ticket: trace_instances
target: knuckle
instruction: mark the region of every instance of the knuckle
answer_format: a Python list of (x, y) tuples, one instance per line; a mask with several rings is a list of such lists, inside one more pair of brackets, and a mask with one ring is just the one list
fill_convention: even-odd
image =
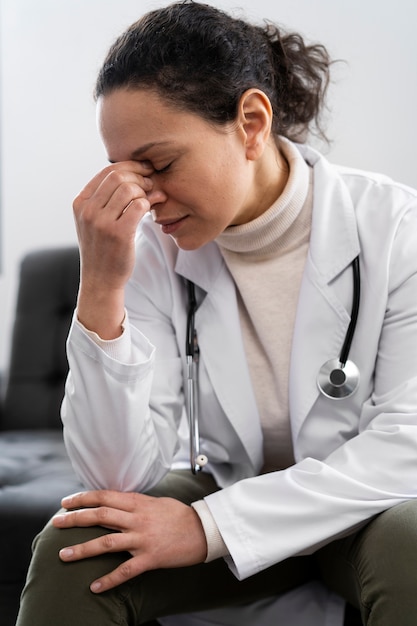
[(94, 211), (90, 209), (90, 207), (85, 204), (81, 205), (76, 209), (74, 209), (74, 215), (78, 223), (85, 226), (90, 226), (96, 222), (96, 216)]
[(123, 170), (118, 169), (114, 164), (107, 167), (105, 171), (107, 171), (107, 177), (111, 179), (115, 182), (122, 182), (125, 178)]
[(73, 204), (73, 209), (75, 213), (78, 213), (81, 209), (82, 204), (82, 200), (79, 195), (74, 199)]
[(115, 187), (123, 186), (128, 188), (134, 186), (130, 178), (131, 177), (130, 173), (124, 170), (116, 169), (113, 168), (108, 174), (108, 178)]
[(79, 525), (80, 521), (79, 518), (79, 511), (77, 510), (72, 510), (72, 511), (66, 514), (65, 519), (67, 523), (68, 526), (75, 526)]
[(145, 191), (136, 183), (130, 182), (126, 182), (120, 186), (124, 197), (129, 200), (134, 199), (140, 197), (144, 197)]
[(140, 197), (142, 198), (138, 198), (133, 202), (133, 206), (140, 210), (141, 211), (145, 211), (149, 210), (150, 206), (150, 204), (149, 200), (145, 197)]
[(113, 533), (108, 533), (101, 538), (101, 542), (103, 547), (106, 551), (110, 551), (115, 548), (113, 547), (115, 546), (114, 535)]
[(85, 220), (88, 213), (86, 209), (88, 208), (87, 203), (88, 201), (80, 199), (76, 199), (73, 203), (73, 213), (76, 218)]
[(132, 174), (129, 172), (118, 170), (114, 170), (109, 174), (109, 178), (113, 187), (118, 188), (125, 194), (130, 196), (135, 195), (139, 193), (144, 193), (144, 190), (137, 179), (132, 180)]
[(140, 505), (141, 497), (143, 495), (135, 492), (127, 492), (126, 494), (126, 498), (129, 502), (131, 506), (135, 507)]
[(124, 580), (128, 580), (133, 577), (134, 573), (133, 575), (131, 564), (130, 561), (125, 561), (119, 568), (119, 573), (122, 579)]
[(74, 498), (76, 498), (77, 503), (80, 509), (81, 508), (83, 507), (83, 503), (88, 495), (88, 492), (80, 492), (76, 494), (74, 494)]
[(108, 518), (109, 514), (109, 510), (105, 507), (101, 507), (97, 509), (97, 516), (98, 520), (100, 523), (104, 523)]

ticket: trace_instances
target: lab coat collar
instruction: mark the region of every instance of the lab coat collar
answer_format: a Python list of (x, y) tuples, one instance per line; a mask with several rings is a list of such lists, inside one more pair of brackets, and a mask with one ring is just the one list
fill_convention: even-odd
[[(306, 418), (320, 394), (317, 384), (317, 375), (322, 365), (329, 360), (339, 356), (350, 320), (353, 285), (350, 265), (360, 251), (355, 212), (351, 196), (347, 187), (335, 166), (330, 165), (328, 161), (313, 149), (302, 146), (300, 149), (305, 159), (314, 169), (313, 219), (309, 251), (300, 291), (294, 330), (290, 370), (290, 408), (294, 447), (297, 452), (297, 437)], [(344, 272), (345, 290), (341, 289), (340, 284), (336, 287), (337, 279)], [(345, 304), (340, 300), (343, 293)]]
[(358, 254), (360, 250), (355, 213), (352, 200), (348, 190), (338, 173), (337, 168), (329, 163), (320, 153), (308, 146), (299, 145), (298, 148), (308, 164), (314, 168), (314, 185), (312, 229), (309, 250), (309, 256), (322, 280), (328, 283), (349, 265)]
[(211, 242), (198, 249), (196, 258), (196, 251), (186, 251), (179, 248), (175, 268), (175, 270), (178, 274), (191, 281), (206, 292), (209, 292), (212, 286), (219, 274), (224, 268), (225, 264), (217, 245), (215, 242)]

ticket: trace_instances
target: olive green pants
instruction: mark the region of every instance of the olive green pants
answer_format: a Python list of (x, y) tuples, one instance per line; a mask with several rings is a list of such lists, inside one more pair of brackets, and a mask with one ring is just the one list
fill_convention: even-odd
[[(245, 603), (282, 593), (313, 579), (321, 579), (333, 590), (360, 609), (363, 623), (367, 626), (415, 626), (417, 622), (417, 501), (410, 501), (382, 513), (359, 532), (331, 543), (311, 556), (290, 558), (243, 581), (237, 581), (222, 559), (209, 563), (185, 568), (150, 571), (110, 591), (99, 594), (90, 593), (89, 586), (93, 580), (112, 570), (127, 558), (127, 553), (107, 554), (77, 562), (63, 563), (57, 555), (62, 547), (86, 541), (110, 531), (99, 527), (60, 530), (48, 524), (34, 542), (34, 550), (16, 626), (136, 626), (165, 615), (177, 614)], [(173, 496), (189, 504), (218, 488), (209, 475), (202, 473), (194, 477), (189, 471), (171, 472), (150, 494)]]

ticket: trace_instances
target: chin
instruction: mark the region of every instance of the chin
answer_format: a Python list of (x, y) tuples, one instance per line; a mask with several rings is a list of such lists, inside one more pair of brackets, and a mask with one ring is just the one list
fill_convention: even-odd
[(186, 251), (191, 251), (196, 250), (202, 247), (208, 243), (207, 241), (198, 241), (194, 239), (182, 238), (181, 237), (177, 238), (170, 236), (174, 241), (179, 249)]

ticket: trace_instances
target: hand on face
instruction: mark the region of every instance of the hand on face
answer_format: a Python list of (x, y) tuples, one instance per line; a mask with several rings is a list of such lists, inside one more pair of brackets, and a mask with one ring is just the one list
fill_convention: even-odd
[(74, 200), (73, 206), (81, 257), (81, 280), (78, 304), (79, 319), (88, 329), (96, 331), (104, 340), (119, 336), (124, 313), (124, 287), (134, 267), (135, 255), (134, 243), (138, 223), (150, 208), (150, 203), (147, 195), (152, 189), (152, 182), (149, 176), (154, 172), (149, 162), (128, 161), (114, 164), (105, 168), (92, 179)]
[(111, 288), (116, 288), (125, 284), (133, 268), (134, 253), (132, 249), (137, 226), (141, 218), (151, 207), (146, 195), (152, 190), (152, 182), (149, 177), (154, 170), (147, 161), (141, 162), (130, 161), (113, 164), (107, 167), (95, 176), (78, 195), (73, 204), (74, 213), (82, 257), (83, 271), (91, 281), (99, 280), (102, 285), (107, 285)]
[(53, 523), (56, 528), (86, 527), (99, 525), (118, 532), (108, 534), (82, 544), (64, 548), (60, 553), (60, 558), (66, 562), (75, 561), (110, 552), (128, 552), (133, 556), (112, 572), (96, 581), (92, 581), (91, 590), (97, 594), (117, 586), (146, 571), (161, 568), (170, 568), (188, 566), (203, 562), (207, 553), (207, 546), (204, 532), (199, 517), (193, 508), (172, 498), (157, 498), (136, 493), (125, 493), (114, 491), (92, 491), (76, 494), (63, 499), (62, 504), (69, 511), (54, 517)]

